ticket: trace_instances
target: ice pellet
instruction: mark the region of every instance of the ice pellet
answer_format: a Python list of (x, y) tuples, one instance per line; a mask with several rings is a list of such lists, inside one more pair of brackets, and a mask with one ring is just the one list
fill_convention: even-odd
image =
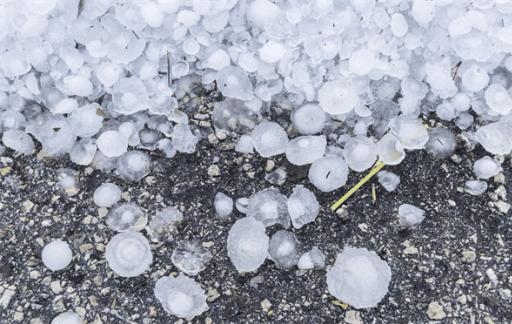
[(487, 191), (488, 186), (487, 182), (480, 180), (469, 180), (464, 183), (464, 191), (472, 195), (477, 196), (481, 195), (485, 192)]
[(273, 235), (270, 240), (269, 245), (269, 255), (271, 259), (275, 262), (278, 267), (285, 269), (289, 269), (297, 265), (300, 256), (299, 253), (299, 242), (294, 234), (285, 230), (280, 230)]
[(148, 270), (153, 260), (152, 252), (151, 251), (148, 240), (141, 234), (137, 232), (129, 231), (128, 232), (117, 234), (107, 244), (105, 252), (105, 256), (109, 267), (118, 275), (124, 277), (134, 277), (140, 275)]
[(473, 166), (473, 171), (478, 178), (483, 179), (488, 179), (495, 176), (502, 171), (500, 164), (489, 156), (485, 156), (476, 161)]
[(313, 185), (321, 191), (326, 192), (332, 191), (345, 185), (348, 178), (348, 165), (342, 157), (332, 156), (328, 156), (316, 161), (312, 164), (308, 174), (308, 178)]
[(305, 104), (294, 111), (291, 117), (291, 121), (298, 132), (304, 135), (311, 135), (316, 134), (322, 131), (326, 125), (329, 119), (329, 116), (322, 109), (319, 105), (315, 104)]
[(391, 192), (395, 190), (397, 190), (396, 189), (400, 183), (400, 177), (397, 175), (391, 172), (383, 170), (384, 171), (380, 171), (377, 175), (378, 181), (386, 191)]
[(399, 206), (398, 213), (399, 221), (400, 225), (404, 228), (411, 228), (416, 226), (420, 224), (424, 220), (425, 216), (425, 211), (415, 206), (408, 204), (403, 204)]
[(146, 226), (147, 222), (147, 214), (135, 203), (130, 202), (117, 205), (114, 207), (112, 209), (107, 216), (106, 224), (113, 230), (118, 232), (135, 231), (140, 231)]
[(52, 241), (44, 246), (41, 254), (41, 258), (43, 263), (46, 267), (52, 271), (58, 271), (66, 268), (71, 262), (73, 256), (69, 244), (59, 239)]
[(95, 191), (93, 196), (93, 200), (95, 204), (99, 207), (111, 207), (119, 201), (121, 197), (121, 189), (117, 185), (113, 183), (105, 182), (98, 187)]
[(285, 152), (288, 141), (288, 137), (285, 130), (278, 124), (274, 122), (263, 121), (255, 127), (253, 131), (251, 136), (255, 150), (263, 157), (269, 157), (281, 154)]
[(286, 228), (290, 227), (290, 218), (287, 207), (287, 199), (277, 188), (271, 187), (260, 191), (251, 196), (249, 199), (247, 210), (247, 216), (252, 217), (261, 222), (267, 227), (275, 224), (279, 224)]
[(221, 192), (218, 192), (215, 197), (214, 200), (214, 205), (217, 217), (221, 219), (225, 219), (227, 218), (232, 214), (233, 210), (233, 199), (225, 194)]
[(227, 247), (228, 255), (231, 261), (236, 268), (238, 272), (247, 272), (256, 271), (264, 262), (268, 254), (269, 238), (265, 232), (265, 227), (262, 223), (251, 217), (248, 217), (237, 220), (229, 231), (227, 242)]
[(319, 159), (324, 155), (326, 149), (327, 141), (324, 135), (319, 136), (301, 136), (294, 139), (288, 142), (285, 153), (287, 158), (289, 162), (295, 165), (303, 165), (310, 164)]
[(212, 258), (212, 254), (207, 250), (200, 245), (199, 242), (193, 241), (186, 241), (184, 242), (180, 242), (174, 250), (171, 257), (171, 260), (174, 266), (184, 273), (190, 275), (195, 275), (204, 270), (207, 264)]
[(80, 316), (79, 315), (75, 313), (70, 311), (66, 311), (66, 312), (61, 313), (56, 316), (52, 319), (51, 324), (82, 324), (82, 320)]
[(294, 188), (292, 193), (287, 202), (287, 206), (291, 221), (294, 227), (298, 229), (302, 228), (306, 224), (314, 221), (318, 215), (320, 210), (320, 206), (317, 200), (315, 195), (308, 189), (301, 185), (296, 185)]

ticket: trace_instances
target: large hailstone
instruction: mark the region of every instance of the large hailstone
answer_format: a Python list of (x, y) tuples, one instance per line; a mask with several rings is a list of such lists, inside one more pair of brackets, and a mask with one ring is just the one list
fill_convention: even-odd
[(95, 191), (93, 195), (93, 200), (95, 204), (99, 207), (111, 207), (119, 201), (121, 197), (121, 190), (116, 184), (112, 183), (105, 182), (98, 187)]
[(270, 240), (269, 245), (269, 255), (272, 260), (280, 267), (284, 269), (289, 269), (297, 265), (298, 261), (300, 257), (299, 252), (299, 243), (294, 233), (284, 230), (280, 230), (273, 235)]
[(429, 135), (427, 130), (420, 119), (414, 118), (406, 115), (402, 115), (393, 119), (390, 124), (390, 128), (392, 133), (399, 139), (402, 145), (406, 149), (412, 150), (419, 149), (423, 149), (428, 140)]
[(477, 130), (475, 134), (478, 141), (484, 148), (488, 153), (496, 154), (505, 155), (510, 153), (512, 149), (512, 135), (510, 131), (510, 126), (508, 123), (500, 122), (496, 122), (481, 127)]
[(495, 176), (502, 171), (501, 165), (496, 161), (489, 156), (485, 156), (476, 161), (473, 166), (473, 171), (478, 178), (483, 179), (488, 179)]
[(227, 97), (241, 100), (245, 101), (249, 100), (253, 98), (253, 87), (251, 82), (248, 77), (247, 73), (238, 67), (232, 66), (226, 66), (221, 70), (217, 72), (216, 79), (217, 86), (222, 94)]
[(150, 172), (152, 164), (149, 155), (141, 151), (137, 151), (133, 150), (125, 153), (117, 160), (117, 164), (116, 168), (119, 175), (123, 180), (130, 181), (134, 182), (139, 181), (145, 177)]
[(128, 147), (128, 139), (125, 135), (118, 131), (114, 130), (110, 130), (104, 132), (100, 134), (96, 142), (98, 149), (106, 156), (110, 158), (120, 156), (126, 152)]
[(308, 174), (308, 177), (311, 183), (322, 192), (328, 192), (339, 188), (345, 185), (347, 181), (349, 172), (347, 164), (343, 158), (338, 156), (327, 156), (316, 161), (312, 164)]
[(239, 273), (255, 271), (263, 264), (268, 254), (269, 238), (265, 232), (265, 226), (260, 222), (251, 217), (248, 217), (237, 220), (229, 231), (227, 242), (227, 249), (229, 258)]
[(4, 132), (2, 137), (2, 141), (5, 146), (23, 154), (29, 154), (33, 152), (35, 148), (35, 145), (30, 135), (20, 130), (14, 129), (9, 129)]
[(70, 263), (72, 259), (73, 255), (68, 243), (58, 239), (49, 243), (43, 248), (41, 256), (44, 265), (49, 269), (53, 271), (58, 271), (63, 269), (67, 267)]
[(367, 137), (363, 136), (357, 136), (349, 139), (346, 143), (344, 147), (343, 153), (346, 161), (349, 167), (353, 170), (357, 172), (361, 172), (373, 166), (377, 158), (377, 151), (376, 146), (373, 140)]
[(206, 301), (207, 297), (204, 290), (201, 287), (196, 281), (182, 274), (177, 277), (162, 277), (156, 282), (154, 292), (155, 296), (160, 302), (164, 310), (175, 316), (185, 319), (189, 321), (205, 312), (208, 308)]
[(391, 270), (387, 263), (380, 258), (374, 251), (369, 251), (365, 248), (357, 248), (346, 246), (341, 253), (338, 253), (335, 263), (327, 273), (327, 284), (329, 293), (338, 299), (358, 309), (375, 307), (384, 297), (388, 293), (388, 288), (391, 278)]
[(147, 271), (153, 260), (152, 254), (148, 240), (141, 234), (137, 232), (130, 231), (115, 235), (109, 242), (106, 247), (105, 256), (109, 266), (117, 275), (124, 277), (135, 277)]
[(288, 210), (291, 220), (293, 226), (298, 229), (302, 228), (306, 224), (314, 221), (318, 215), (320, 210), (320, 205), (317, 200), (315, 195), (308, 189), (301, 185), (296, 185), (293, 190), (292, 194), (289, 198), (287, 202), (287, 206)]
[(254, 147), (259, 154), (263, 157), (269, 157), (277, 155), (284, 153), (289, 140), (285, 130), (278, 124), (274, 122), (264, 121), (255, 127), (251, 135)]
[(147, 214), (135, 203), (124, 203), (116, 206), (111, 210), (107, 216), (106, 222), (109, 227), (110, 228), (118, 232), (135, 231), (139, 231), (143, 229), (147, 223)]
[(303, 165), (310, 164), (319, 159), (324, 155), (327, 145), (327, 141), (324, 135), (318, 136), (301, 136), (294, 139), (288, 142), (285, 153), (288, 160), (291, 164), (298, 165)]
[(293, 112), (291, 116), (291, 120), (294, 126), (300, 134), (307, 135), (311, 135), (319, 133), (323, 130), (329, 119), (329, 115), (323, 111), (319, 105), (315, 104), (305, 104)]
[(429, 139), (425, 147), (426, 151), (436, 158), (440, 159), (444, 159), (450, 157), (454, 152), (456, 148), (457, 143), (455, 137), (450, 130), (442, 127), (438, 127), (430, 130), (429, 135)]
[(327, 113), (334, 115), (350, 113), (360, 102), (359, 95), (358, 97), (359, 90), (350, 79), (346, 79), (344, 80), (338, 80), (325, 82), (318, 92), (318, 99), (320, 107)]
[(247, 210), (247, 216), (252, 217), (261, 222), (267, 227), (276, 224), (280, 224), (287, 229), (290, 225), (290, 220), (287, 208), (287, 198), (276, 188), (272, 187), (260, 191), (251, 196), (249, 199)]

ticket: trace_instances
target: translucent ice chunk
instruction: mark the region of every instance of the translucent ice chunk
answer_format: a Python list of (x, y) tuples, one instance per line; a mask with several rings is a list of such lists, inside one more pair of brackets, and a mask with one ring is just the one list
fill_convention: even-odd
[(70, 114), (69, 121), (71, 126), (75, 134), (80, 137), (91, 137), (95, 135), (102, 128), (103, 117), (100, 112), (100, 106), (96, 104), (88, 104), (79, 108)]
[(253, 154), (254, 149), (253, 143), (252, 139), (252, 136), (248, 135), (242, 135), (238, 140), (235, 149), (236, 152)]
[(409, 204), (400, 205), (398, 210), (399, 222), (402, 227), (407, 228), (411, 228), (416, 226), (420, 224), (424, 220), (425, 216), (425, 211), (419, 208)]
[(469, 180), (465, 182), (464, 187), (464, 191), (472, 195), (477, 196), (482, 194), (487, 190), (488, 186), (486, 182), (481, 180)]
[(440, 159), (444, 159), (452, 156), (456, 148), (456, 141), (455, 137), (449, 129), (441, 127), (436, 127), (438, 128), (431, 129), (429, 133), (429, 139), (425, 147), (425, 148), (430, 154), (436, 158)]
[(95, 74), (98, 79), (104, 86), (108, 88), (113, 86), (120, 78), (122, 69), (119, 65), (109, 62), (103, 62), (96, 66), (95, 70)]
[(308, 178), (313, 185), (321, 191), (326, 192), (332, 191), (345, 185), (348, 178), (348, 165), (342, 157), (334, 156), (329, 156), (318, 160), (313, 163), (309, 171)]
[(400, 38), (407, 34), (408, 30), (408, 24), (405, 18), (402, 14), (398, 13), (396, 13), (391, 16), (391, 19), (390, 24), (391, 30), (394, 36)]
[(76, 142), (69, 154), (70, 159), (72, 162), (83, 166), (91, 164), (97, 151), (96, 141), (87, 137)]
[(267, 63), (271, 63), (272, 64), (277, 62), (283, 57), (286, 52), (286, 48), (281, 43), (270, 40), (262, 46), (259, 50), (259, 55), (262, 61)]
[(183, 214), (176, 207), (170, 206), (156, 212), (149, 223), (148, 231), (153, 239), (157, 240), (161, 240), (168, 236), (172, 230), (176, 227), (177, 224), (183, 220)]
[(391, 172), (383, 170), (384, 171), (380, 171), (377, 175), (379, 183), (383, 186), (386, 191), (391, 192), (395, 190), (398, 186), (400, 183), (400, 177), (397, 175)]
[(66, 195), (71, 196), (76, 195), (80, 190), (78, 177), (78, 173), (75, 170), (67, 168), (61, 168), (57, 170), (56, 175), (58, 185), (60, 188)]
[(361, 102), (358, 96), (359, 90), (348, 78), (343, 80), (338, 80), (325, 82), (318, 92), (318, 99), (320, 107), (327, 113), (335, 115), (340, 114), (345, 114), (350, 112)]
[(105, 252), (105, 256), (109, 267), (118, 275), (124, 277), (134, 277), (143, 273), (148, 270), (153, 260), (152, 254), (148, 240), (141, 234), (137, 232), (129, 231), (128, 232), (117, 234), (107, 244)]
[(180, 242), (175, 249), (172, 254), (171, 259), (174, 266), (184, 273), (190, 275), (195, 275), (205, 269), (207, 264), (212, 258), (212, 254), (201, 246), (198, 242), (192, 241), (188, 241), (184, 242)]
[(253, 95), (253, 88), (251, 82), (248, 77), (246, 72), (239, 68), (234, 66), (227, 66), (221, 70), (217, 73), (216, 78), (217, 85), (222, 94), (227, 97), (238, 99), (246, 101), (252, 99)]
[(67, 267), (71, 262), (73, 256), (69, 244), (59, 239), (57, 239), (45, 245), (42, 251), (41, 257), (43, 263), (46, 267), (52, 271), (58, 271), (63, 269)]
[(57, 4), (57, 0), (23, 0), (23, 2), (28, 10), (32, 13), (38, 15), (45, 15), (49, 13), (55, 8)]
[(326, 148), (327, 142), (325, 136), (321, 135), (322, 136), (301, 136), (289, 141), (286, 147), (286, 156), (289, 162), (295, 165), (303, 165), (310, 164), (319, 159), (324, 155)]
[(14, 129), (9, 129), (4, 132), (2, 137), (2, 141), (5, 146), (23, 154), (29, 154), (33, 152), (35, 148), (34, 142), (31, 136), (24, 132), (20, 130)]
[(86, 97), (93, 93), (93, 86), (90, 80), (84, 76), (78, 75), (69, 76), (65, 77), (63, 81), (68, 93), (71, 95)]
[(128, 139), (122, 134), (118, 131), (113, 130), (109, 130), (102, 133), (98, 138), (96, 144), (98, 148), (105, 156), (110, 157), (116, 157), (120, 156), (127, 151), (128, 143)]
[(174, 127), (171, 137), (172, 137), (174, 147), (180, 152), (185, 153), (191, 153), (195, 152), (197, 143), (198, 143), (199, 139), (191, 130), (188, 124), (184, 123), (180, 123)]
[(148, 2), (141, 6), (141, 14), (145, 22), (151, 27), (156, 28), (163, 24), (162, 23), (164, 18), (164, 16), (161, 10), (158, 5), (153, 2)]
[(473, 171), (478, 178), (483, 179), (488, 179), (495, 176), (502, 171), (500, 164), (489, 156), (485, 156), (476, 161), (473, 166)]
[(351, 169), (357, 172), (361, 172), (368, 169), (374, 164), (377, 159), (377, 153), (376, 146), (372, 139), (368, 138), (364, 136), (358, 136), (350, 138), (346, 143), (344, 148), (343, 154), (348, 165)]
[(121, 197), (121, 189), (117, 185), (113, 183), (105, 182), (100, 185), (95, 191), (93, 195), (93, 200), (95, 204), (99, 207), (111, 207), (119, 201)]
[(82, 320), (80, 316), (79, 315), (75, 313), (70, 311), (66, 311), (66, 312), (61, 313), (54, 317), (51, 322), (50, 324), (82, 324)]
[(292, 123), (299, 133), (306, 135), (312, 135), (321, 132), (324, 128), (328, 121), (329, 117), (322, 109), (319, 105), (315, 104), (307, 104), (302, 106), (293, 112), (291, 119)]
[(461, 77), (462, 83), (466, 89), (471, 90), (469, 91), (477, 92), (484, 89), (488, 85), (490, 78), (488, 74), (485, 70), (481, 68), (477, 65), (472, 65), (466, 70), (462, 73)]
[(277, 21), (282, 14), (280, 7), (272, 2), (267, 0), (255, 0), (250, 3), (248, 7), (246, 12), (246, 16), (249, 22), (260, 28), (264, 28)]
[(147, 222), (147, 214), (135, 203), (124, 203), (113, 207), (107, 216), (106, 222), (109, 228), (118, 232), (136, 231), (140, 231), (146, 226)]
[(368, 49), (363, 48), (353, 52), (349, 60), (349, 71), (359, 76), (363, 76), (369, 74), (374, 67), (376, 63), (376, 58), (374, 52)]
[(502, 85), (498, 84), (491, 84), (485, 91), (485, 100), (487, 104), (491, 110), (502, 115), (508, 114), (512, 109), (512, 98), (507, 90)]
[(122, 179), (126, 181), (130, 181), (134, 182), (139, 181), (145, 177), (150, 172), (152, 164), (149, 155), (141, 151), (134, 151), (136, 150), (127, 152), (120, 157), (117, 161), (116, 167), (119, 175)]
[(509, 127), (506, 123), (500, 122), (496, 122), (480, 127), (476, 132), (476, 138), (486, 151), (493, 154), (499, 154), (504, 155), (510, 153), (512, 149), (512, 135), (510, 134)]
[(416, 21), (419, 25), (426, 28), (434, 17), (435, 9), (435, 5), (434, 1), (426, 0), (414, 0), (412, 5), (411, 14)]
[(145, 110), (149, 107), (149, 97), (146, 86), (139, 78), (133, 76), (129, 78), (123, 78), (116, 82), (112, 91), (112, 101), (114, 110), (121, 114), (131, 114)]
[(175, 316), (191, 321), (195, 317), (200, 315), (208, 309), (208, 306), (206, 302), (207, 297), (205, 292), (197, 282), (190, 278), (182, 274), (177, 277), (162, 277), (156, 282), (154, 292), (156, 297), (160, 302), (164, 310)]
[(259, 116), (245, 105), (243, 101), (232, 99), (227, 99), (223, 101), (215, 103), (212, 118), (213, 116), (214, 126), (217, 128), (240, 133), (244, 133), (248, 132), (254, 128), (258, 122)]
[(323, 252), (316, 246), (314, 246), (311, 250), (303, 254), (300, 258), (297, 265), (299, 269), (304, 270), (308, 270), (318, 268), (316, 269), (321, 269), (325, 267), (325, 256)]
[(225, 194), (221, 192), (218, 192), (215, 197), (214, 201), (214, 205), (217, 217), (221, 219), (225, 219), (227, 218), (232, 214), (233, 210), (233, 199)]
[(293, 225), (295, 228), (300, 229), (306, 224), (314, 221), (318, 215), (320, 210), (320, 206), (317, 200), (315, 195), (308, 189), (301, 185), (296, 185), (293, 190), (292, 194), (289, 198), (287, 204), (288, 211)]
[(421, 120), (411, 117), (403, 115), (395, 118), (391, 121), (390, 125), (391, 131), (400, 141), (402, 145), (406, 149), (412, 150), (419, 149), (423, 149), (428, 140), (429, 136), (427, 129), (424, 126)]
[(273, 235), (270, 240), (269, 245), (269, 256), (276, 264), (279, 268), (289, 269), (297, 265), (300, 256), (299, 253), (299, 242), (294, 234), (285, 230), (280, 230)]
[(253, 142), (254, 147), (259, 154), (263, 157), (269, 157), (281, 154), (285, 152), (288, 141), (288, 137), (285, 130), (278, 124), (274, 122), (264, 121), (255, 127), (251, 135)]
[(267, 227), (276, 224), (280, 224), (287, 229), (290, 225), (290, 217), (287, 208), (287, 199), (277, 188), (271, 187), (260, 191), (251, 196), (249, 199), (247, 211), (247, 216), (252, 217), (261, 222)]
[(211, 69), (219, 71), (226, 67), (230, 65), (231, 60), (228, 54), (225, 50), (221, 49), (217, 49), (216, 51), (212, 52), (208, 58), (207, 62), (207, 66)]
[(228, 255), (231, 261), (236, 268), (238, 272), (247, 272), (256, 271), (264, 262), (268, 254), (269, 239), (265, 232), (265, 226), (260, 222), (251, 217), (248, 217), (237, 220), (229, 231), (227, 243), (227, 247)]

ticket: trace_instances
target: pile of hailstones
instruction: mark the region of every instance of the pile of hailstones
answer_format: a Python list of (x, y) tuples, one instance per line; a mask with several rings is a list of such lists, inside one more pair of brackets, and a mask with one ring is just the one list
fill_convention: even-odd
[[(447, 128), (437, 127), (426, 130), (419, 116), (434, 115), (441, 121), (453, 123), (469, 151), (479, 144), (494, 157), (485, 157), (475, 168), (482, 180), (470, 180), (465, 187), (471, 194), (481, 194), (487, 189), (485, 179), (499, 172), (501, 157), (512, 152), (512, 98), (509, 90), (512, 85), (512, 4), (507, 0), (388, 0), (312, 0), (191, 0), (86, 0), (5, 0), (0, 2), (0, 154), (7, 148), (29, 155), (37, 148), (34, 138), (40, 143), (40, 157), (68, 157), (77, 165), (89, 165), (102, 170), (116, 170), (124, 180), (136, 181), (148, 173), (151, 166), (150, 150), (171, 158), (177, 153), (194, 153), (200, 134), (177, 103), (199, 83), (205, 88), (215, 84), (226, 100), (216, 106), (213, 115), (216, 128), (239, 137), (236, 148), (240, 152), (258, 152), (263, 158), (285, 153), (291, 163), (299, 165), (311, 164), (309, 179), (320, 191), (331, 191), (345, 185), (349, 169), (361, 172), (371, 167), (377, 159), (389, 165), (399, 164), (404, 158), (406, 150), (426, 149), (438, 157), (450, 156), (456, 144), (454, 135)], [(291, 114), (291, 125), (284, 125), (279, 115), (275, 121), (262, 121), (262, 114), (274, 115), (284, 112)], [(139, 253), (138, 239), (131, 238), (125, 256)], [(180, 279), (175, 283), (161, 284), (162, 289), (181, 296), (167, 286), (183, 287)], [(358, 258), (357, 267), (380, 268), (373, 263)], [(178, 306), (180, 311), (194, 307), (196, 298)], [(63, 170), (62, 184), (72, 180), (71, 170)], [(129, 231), (111, 244), (133, 234)], [(353, 254), (347, 251), (341, 262)]]

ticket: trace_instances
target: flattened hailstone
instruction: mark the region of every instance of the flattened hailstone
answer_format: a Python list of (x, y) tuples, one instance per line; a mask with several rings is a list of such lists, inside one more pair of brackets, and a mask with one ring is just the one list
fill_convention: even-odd
[(300, 134), (307, 135), (312, 135), (320, 132), (323, 130), (329, 119), (329, 115), (323, 111), (319, 105), (315, 104), (305, 104), (297, 109), (292, 113), (291, 120), (294, 126)]
[(265, 226), (259, 221), (251, 217), (246, 217), (236, 221), (228, 232), (227, 247), (228, 255), (231, 261), (239, 273), (255, 271), (263, 264), (268, 254), (269, 239), (265, 232)]
[(431, 154), (435, 158), (440, 159), (444, 159), (452, 156), (456, 148), (456, 139), (452, 132), (446, 128), (440, 127), (429, 130), (429, 138), (427, 143), (425, 147), (426, 151)]
[(69, 153), (70, 160), (74, 163), (80, 165), (85, 166), (91, 164), (97, 151), (96, 140), (88, 138), (83, 138), (76, 142), (73, 147)]
[(416, 21), (419, 25), (426, 28), (434, 17), (435, 9), (435, 1), (427, 0), (414, 0), (412, 5), (411, 14)]
[(14, 129), (9, 129), (4, 132), (2, 137), (2, 141), (5, 146), (23, 154), (29, 154), (33, 152), (35, 148), (34, 143), (30, 135), (20, 130)]
[(317, 269), (321, 269), (325, 267), (325, 256), (323, 252), (315, 245), (311, 250), (303, 254), (300, 258), (297, 265), (299, 269), (304, 270), (309, 270), (317, 268)]
[(425, 211), (415, 206), (408, 204), (403, 204), (399, 206), (398, 213), (400, 226), (404, 228), (412, 228), (420, 224), (424, 220), (425, 216)]
[(117, 161), (116, 169), (119, 175), (122, 179), (126, 181), (130, 181), (134, 182), (139, 181), (145, 177), (150, 172), (152, 163), (150, 157), (145, 152), (133, 150), (125, 153)]
[(82, 320), (80, 316), (79, 315), (75, 313), (70, 311), (66, 311), (66, 312), (61, 313), (54, 317), (51, 322), (50, 324), (82, 324)]
[(164, 310), (175, 316), (186, 319), (188, 321), (208, 310), (208, 306), (206, 302), (207, 297), (205, 292), (196, 281), (182, 274), (177, 277), (163, 277), (156, 281), (154, 292), (155, 296), (160, 302)]
[(221, 192), (218, 192), (215, 197), (214, 202), (214, 206), (216, 213), (217, 217), (221, 219), (226, 219), (232, 214), (233, 210), (233, 199), (225, 194)]
[(38, 15), (45, 15), (49, 13), (55, 8), (57, 4), (57, 0), (23, 0), (23, 2), (28, 10), (32, 13)]
[(461, 78), (462, 83), (464, 87), (470, 91), (475, 92), (481, 91), (488, 85), (490, 78), (488, 74), (485, 70), (481, 68), (477, 65), (472, 65), (466, 70), (462, 73)]
[(384, 171), (380, 171), (377, 175), (378, 179), (378, 181), (386, 191), (391, 192), (395, 190), (397, 190), (396, 189), (400, 183), (400, 177), (397, 175), (391, 172), (383, 170)]
[(280, 43), (270, 40), (262, 46), (259, 50), (259, 55), (262, 61), (268, 63), (272, 64), (277, 62), (283, 57), (286, 52), (286, 48)]
[(121, 189), (117, 185), (113, 183), (105, 182), (100, 185), (95, 191), (93, 195), (93, 200), (95, 204), (99, 207), (111, 207), (119, 201), (121, 197)]
[(207, 62), (208, 69), (209, 68), (215, 70), (220, 70), (227, 66), (229, 66), (231, 60), (228, 54), (225, 50), (221, 49), (218, 49), (209, 55)]
[(107, 216), (106, 222), (109, 228), (118, 232), (136, 231), (140, 231), (146, 226), (147, 222), (147, 214), (135, 203), (124, 203), (113, 207)]
[(117, 157), (123, 155), (127, 151), (128, 143), (128, 138), (118, 131), (113, 130), (109, 130), (102, 133), (98, 138), (96, 144), (98, 148), (105, 156), (110, 157)]
[(49, 269), (53, 271), (58, 271), (63, 269), (67, 267), (71, 262), (73, 256), (69, 244), (59, 239), (57, 239), (45, 245), (42, 251), (41, 257), (44, 265)]
[(363, 76), (369, 74), (374, 67), (377, 61), (374, 52), (366, 48), (362, 48), (353, 52), (349, 60), (349, 71), (359, 76)]
[(153, 260), (153, 257), (148, 240), (139, 232), (128, 231), (124, 233), (120, 233), (112, 237), (106, 246), (105, 255), (109, 267), (118, 275), (124, 277), (134, 277), (143, 273), (148, 270)]
[(504, 115), (508, 114), (512, 109), (512, 98), (506, 88), (499, 84), (491, 84), (485, 91), (485, 100), (490, 109), (495, 112), (499, 114)]
[(341, 114), (345, 114), (350, 112), (361, 102), (358, 96), (359, 90), (348, 78), (343, 80), (337, 80), (325, 82), (322, 87), (318, 91), (318, 99), (320, 107), (327, 113), (334, 115)]
[(476, 132), (476, 138), (486, 151), (492, 154), (496, 154), (505, 155), (510, 153), (512, 149), (512, 135), (510, 134), (509, 127), (506, 123), (500, 122), (496, 122), (480, 127)]
[(373, 140), (367, 137), (363, 136), (357, 136), (351, 138), (346, 142), (344, 147), (343, 154), (348, 165), (351, 169), (357, 172), (361, 172), (373, 166), (377, 158), (377, 151), (376, 146)]
[(95, 135), (102, 127), (103, 117), (100, 112), (101, 107), (97, 104), (88, 104), (83, 106), (72, 112), (69, 118), (69, 121), (75, 135), (81, 137), (91, 137)]
[(257, 152), (263, 157), (269, 157), (277, 155), (284, 153), (289, 140), (285, 130), (278, 124), (274, 122), (263, 121), (255, 127), (253, 131), (251, 136), (253, 141), (253, 145)]
[(419, 149), (423, 149), (428, 140), (429, 136), (427, 129), (424, 126), (421, 119), (414, 118), (406, 115), (402, 115), (393, 119), (390, 124), (390, 128), (392, 133), (399, 139), (403, 147), (403, 148), (411, 150)]
[(318, 215), (320, 210), (320, 206), (317, 200), (315, 195), (308, 189), (301, 185), (296, 185), (294, 188), (292, 193), (287, 202), (287, 206), (288, 210), (291, 220), (293, 226), (298, 229), (302, 228), (306, 224), (314, 221)]
[(469, 180), (465, 182), (464, 187), (464, 191), (472, 195), (477, 196), (482, 194), (487, 190), (488, 186), (487, 182), (480, 180)]
[(253, 89), (252, 84), (248, 77), (246, 72), (239, 68), (234, 66), (230, 65), (217, 72), (216, 78), (216, 82), (219, 89), (223, 95), (230, 98), (239, 99), (245, 101), (249, 100), (253, 98)]
[(336, 156), (327, 156), (329, 157), (324, 157), (314, 162), (311, 166), (308, 176), (311, 183), (322, 192), (329, 192), (339, 188), (346, 184), (348, 177), (348, 165), (342, 157)]
[(478, 178), (483, 179), (488, 179), (495, 176), (502, 171), (501, 165), (496, 161), (489, 156), (485, 156), (476, 161), (473, 166), (473, 171)]
[(84, 76), (78, 75), (73, 75), (63, 78), (64, 85), (70, 95), (74, 95), (83, 97), (87, 97), (93, 93), (93, 86), (90, 80)]
[(196, 275), (200, 272), (205, 269), (207, 264), (212, 258), (212, 254), (201, 246), (198, 242), (192, 241), (187, 241), (185, 242), (180, 242), (172, 253), (171, 260), (174, 266), (175, 266), (181, 271), (189, 275)]
[(149, 221), (148, 231), (152, 238), (158, 241), (162, 239), (165, 235), (169, 235), (170, 232), (175, 228), (177, 224), (183, 220), (183, 214), (176, 207), (170, 206), (158, 211), (152, 218), (150, 222)]
[(280, 230), (275, 233), (271, 238), (269, 244), (269, 256), (276, 264), (279, 268), (289, 269), (297, 265), (300, 256), (299, 253), (299, 243), (294, 233), (284, 230)]
[(326, 148), (327, 143), (326, 139), (324, 135), (318, 136), (301, 136), (294, 139), (288, 142), (285, 153), (288, 160), (291, 164), (298, 165), (303, 165), (310, 164), (319, 159), (324, 155)]
[(280, 7), (272, 2), (267, 0), (256, 0), (251, 2), (247, 8), (246, 14), (247, 20), (256, 26), (262, 28), (264, 28), (276, 22), (282, 14)]
[(267, 227), (271, 226), (275, 224), (280, 224), (287, 229), (290, 225), (290, 219), (287, 208), (287, 199), (276, 187), (269, 187), (271, 188), (264, 189), (252, 195), (249, 199), (247, 210), (247, 216), (252, 217), (261, 222)]
[(327, 284), (329, 293), (338, 299), (358, 309), (375, 307), (384, 297), (387, 293), (391, 277), (391, 270), (387, 263), (380, 258), (374, 251), (369, 251), (365, 248), (357, 248), (346, 246), (341, 253), (338, 253), (335, 263), (327, 273)]

